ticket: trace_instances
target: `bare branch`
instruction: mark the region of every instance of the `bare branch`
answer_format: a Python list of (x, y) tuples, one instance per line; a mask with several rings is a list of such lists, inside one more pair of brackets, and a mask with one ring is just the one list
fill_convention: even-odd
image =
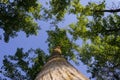
[(110, 12), (111, 13), (120, 12), (120, 7), (119, 9), (115, 9), (105, 10), (96, 10), (93, 12)]

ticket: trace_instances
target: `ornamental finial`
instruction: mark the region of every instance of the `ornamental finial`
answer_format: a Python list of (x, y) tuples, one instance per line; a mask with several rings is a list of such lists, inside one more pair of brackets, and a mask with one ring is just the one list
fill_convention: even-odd
[(62, 53), (61, 50), (60, 46), (58, 46), (54, 48), (53, 51), (52, 55), (60, 55)]

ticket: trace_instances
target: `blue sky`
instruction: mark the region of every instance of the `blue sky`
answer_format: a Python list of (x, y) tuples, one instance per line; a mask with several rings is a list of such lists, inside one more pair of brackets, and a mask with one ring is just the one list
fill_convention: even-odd
[[(0, 67), (2, 66), (2, 62), (4, 55), (13, 55), (16, 51), (17, 48), (24, 48), (24, 51), (26, 51), (30, 49), (30, 48), (37, 49), (35, 48), (40, 48), (46, 52), (47, 54), (48, 52), (48, 46), (45, 42), (48, 36), (47, 35), (46, 30), (48, 30), (53, 28), (55, 27), (49, 27), (53, 25), (48, 24), (50, 23), (48, 22), (42, 21), (38, 21), (39, 26), (40, 24), (41, 29), (38, 34), (37, 36), (31, 36), (27, 38), (26, 37), (25, 33), (24, 32), (20, 32), (18, 33), (18, 37), (14, 38), (11, 38), (9, 42), (7, 43), (6, 43), (2, 40), (0, 40)], [(76, 21), (76, 20), (75, 16), (71, 15), (67, 15), (66, 14), (65, 19), (63, 22), (59, 23), (59, 26), (62, 28), (68, 27), (69, 24)], [(79, 66), (74, 64), (75, 63), (71, 62), (73, 65), (85, 75), (88, 77), (91, 75), (87, 73), (86, 70), (87, 69), (86, 66), (81, 63), (80, 64)], [(106, 0), (107, 3), (110, 3), (111, 1), (115, 3), (118, 3), (120, 0)], [(95, 0), (81, 0), (82, 3), (85, 4), (89, 1), (97, 1)], [(0, 36), (3, 32), (2, 29), (1, 31), (0, 29)], [(79, 45), (83, 44), (81, 43), (83, 42), (79, 41)], [(42, 1), (43, 4), (44, 2), (44, 0), (40, 0)], [(107, 5), (110, 7), (109, 5), (113, 5), (111, 4)], [(101, 0), (97, 0), (99, 1)]]

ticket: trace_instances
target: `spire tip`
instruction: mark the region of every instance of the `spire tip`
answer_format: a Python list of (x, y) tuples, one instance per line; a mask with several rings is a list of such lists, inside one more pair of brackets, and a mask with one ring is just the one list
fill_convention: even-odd
[(59, 54), (60, 56), (61, 52), (62, 54), (60, 46), (56, 46), (53, 50), (53, 53), (54, 55)]

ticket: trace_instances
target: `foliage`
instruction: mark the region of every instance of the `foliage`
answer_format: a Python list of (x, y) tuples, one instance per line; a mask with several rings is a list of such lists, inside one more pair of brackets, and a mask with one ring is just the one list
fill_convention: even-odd
[(36, 36), (37, 32), (37, 31), (39, 28), (36, 22), (35, 23), (35, 19), (40, 19), (40, 11), (41, 5), (36, 1), (38, 0), (31, 0), (33, 1), (29, 0), (3, 0), (1, 1), (0, 2), (0, 30), (1, 28), (4, 32), (4, 41), (7, 42), (8, 42), (10, 37), (14, 37), (17, 36), (17, 32), (22, 31), (24, 31), (27, 35), (28, 36), (32, 34), (35, 34)]
[(57, 46), (60, 46), (61, 48), (61, 50), (65, 58), (70, 59), (75, 59), (75, 54), (73, 53), (74, 49), (72, 48), (76, 47), (72, 44), (72, 40), (71, 42), (67, 36), (67, 32), (63, 29), (59, 29), (57, 26), (55, 30), (53, 30), (47, 31), (48, 35), (49, 35), (47, 40), (49, 47), (49, 52), (52, 53), (52, 49)]
[[(119, 25), (118, 27), (119, 21), (119, 15), (113, 14), (115, 15), (110, 15), (104, 18), (95, 18), (94, 21), (90, 22), (88, 26), (87, 27), (89, 28), (86, 33), (87, 36), (89, 32), (89, 36), (86, 37), (92, 42), (89, 44), (87, 44), (87, 43), (83, 45), (83, 46), (80, 50), (80, 54), (81, 60), (89, 66), (89, 71), (92, 72), (93, 76), (93, 77), (97, 77), (99, 79), (112, 79), (116, 80), (120, 79), (119, 72), (120, 74), (120, 68), (119, 64), (120, 60), (119, 56), (120, 52), (120, 42)], [(93, 60), (91, 59), (94, 58)], [(103, 74), (104, 72), (104, 76)]]
[[(119, 77), (120, 71), (120, 63), (119, 65), (120, 59), (120, 43), (120, 30), (119, 23), (120, 17), (117, 13), (105, 14), (105, 12), (109, 11), (113, 12), (116, 10), (105, 10), (106, 7), (105, 2), (105, 1), (99, 3), (99, 4), (92, 2), (90, 2), (86, 5), (85, 6), (81, 4), (80, 0), (72, 0), (68, 6), (70, 6), (68, 13), (71, 14), (76, 15), (77, 21), (78, 22), (70, 24), (70, 26), (68, 30), (69, 32), (73, 37), (73, 38), (75, 41), (79, 39), (79, 38), (83, 40), (83, 45), (76, 48), (75, 46), (75, 48), (79, 53), (79, 59), (88, 66), (88, 71), (92, 73), (92, 78), (94, 78), (102, 80), (107, 80), (112, 79), (116, 80), (120, 79), (120, 75)], [(59, 13), (58, 11), (57, 13)]]
[[(50, 23), (55, 23), (56, 24), (60, 21), (62, 21), (70, 6), (69, 7), (71, 0), (48, 0), (47, 6), (48, 4), (49, 8), (43, 8), (44, 12), (43, 13), (43, 17), (46, 19), (44, 20), (49, 20), (52, 22)], [(46, 15), (46, 13), (47, 13), (47, 14)]]
[[(95, 78), (98, 80), (119, 80), (120, 78), (120, 51), (120, 21), (120, 16), (117, 12), (115, 13), (106, 14), (105, 12), (109, 11), (104, 9), (106, 9), (105, 0), (99, 3), (90, 2), (86, 5), (84, 5), (79, 1), (81, 0), (51, 0), (50, 3), (50, 8), (45, 10), (46, 15), (43, 16), (49, 15), (49, 18), (56, 18), (55, 21), (57, 20), (60, 21), (64, 18), (66, 13), (72, 14), (76, 16), (78, 22), (70, 24), (68, 29), (67, 30), (59, 29), (57, 26), (55, 30), (51, 30), (47, 31), (48, 35), (48, 39), (47, 40), (49, 46), (49, 50), (51, 54), (52, 48), (59, 45), (61, 47), (63, 55), (68, 59), (69, 58), (74, 60), (76, 57), (88, 66), (88, 72), (91, 72), (92, 74), (91, 78)], [(23, 53), (22, 49), (18, 49), (18, 51), (21, 51), (19, 55), (5, 57), (3, 69), (7, 70), (2, 72), (4, 73), (4, 74), (12, 79), (16, 79), (17, 76), (18, 79), (20, 75), (22, 77), (21, 78), (28, 79), (34, 79), (35, 75), (38, 73), (35, 69), (41, 69), (42, 65), (46, 62), (46, 58), (47, 58), (44, 52), (42, 52), (42, 54), (40, 49), (40, 54), (36, 54), (39, 56), (34, 58), (30, 58), (29, 57), (29, 51), (23, 55), (22, 55)], [(26, 7), (22, 4), (13, 10), (18, 10), (18, 13), (22, 12), (22, 15), (26, 14), (24, 15), (34, 17), (29, 14), (28, 6)], [(83, 39), (83, 45), (79, 46), (73, 42), (79, 39)], [(29, 65), (29, 61), (33, 60), (33, 59), (36, 61), (31, 63), (33, 63), (33, 67), (31, 66), (27, 66), (25, 65)], [(68, 37), (67, 32), (71, 35), (74, 41), (71, 41)], [(16, 77), (13, 77), (15, 70), (18, 75), (16, 75)], [(31, 11), (35, 12), (33, 8), (30, 8), (30, 12)], [(76, 51), (80, 54), (76, 56), (75, 54)], [(38, 53), (37, 50), (33, 50), (34, 53)], [(25, 33), (28, 28), (28, 26), (26, 30), (22, 29)], [(38, 63), (38, 62), (41, 58), (43, 60), (42, 61)], [(21, 68), (23, 72), (19, 73)], [(21, 75), (21, 73), (25, 73), (25, 75)], [(25, 9), (27, 12), (23, 13)], [(17, 31), (21, 30), (21, 28), (18, 30), (14, 30)], [(0, 28), (4, 29), (4, 26)], [(27, 58), (28, 62), (25, 62)], [(108, 12), (112, 11), (114, 10), (108, 10), (110, 11)], [(26, 22), (20, 22), (22, 23), (20, 24), (24, 23)], [(23, 57), (20, 57), (21, 54)], [(14, 64), (18, 64), (18, 66), (16, 65)], [(24, 64), (23, 66), (20, 64)], [(28, 77), (26, 78), (26, 74)], [(34, 75), (33, 77), (30, 75)], [(31, 28), (28, 29), (32, 30)], [(8, 31), (3, 30), (6, 32)], [(14, 60), (13, 61), (13, 62), (10, 61)], [(20, 62), (20, 63), (17, 62), (21, 61)], [(11, 73), (13, 74), (8, 74)]]
[(24, 52), (22, 48), (18, 48), (15, 54), (16, 55), (13, 55), (5, 56), (3, 62), (4, 65), (2, 67), (2, 71), (1, 71), (4, 76), (10, 78), (12, 80), (34, 80), (36, 76), (39, 72), (43, 66), (45, 64), (48, 57), (41, 49), (37, 49), (35, 50), (31, 49), (26, 52)]
[(66, 12), (67, 8), (67, 7), (70, 3), (70, 0), (51, 0), (50, 3), (51, 6), (52, 4), (51, 9), (51, 13), (59, 20), (61, 20), (64, 16)]

